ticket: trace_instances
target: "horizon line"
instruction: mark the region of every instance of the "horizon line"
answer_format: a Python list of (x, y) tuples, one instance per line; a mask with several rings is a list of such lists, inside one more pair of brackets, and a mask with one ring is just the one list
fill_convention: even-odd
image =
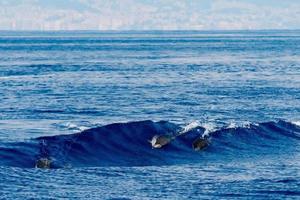
[(300, 28), (294, 29), (288, 29), (274, 28), (270, 29), (266, 28), (267, 29), (200, 29), (168, 29), (170, 30), (162, 29), (119, 29), (121, 30), (113, 29), (100, 30), (96, 29), (68, 29), (50, 30), (52, 29), (47, 30), (29, 29), (20, 29), (12, 30), (4, 29), (0, 29), (0, 32), (153, 32), (157, 31), (162, 32), (177, 32), (192, 31), (197, 32), (220, 31), (229, 31), (227, 32), (234, 31), (300, 31)]

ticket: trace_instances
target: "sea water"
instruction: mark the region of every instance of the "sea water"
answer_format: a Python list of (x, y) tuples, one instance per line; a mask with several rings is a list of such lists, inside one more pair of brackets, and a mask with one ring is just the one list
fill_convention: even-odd
[[(300, 199), (300, 31), (161, 31), (83, 32), (78, 31), (58, 32), (15, 32), (1, 31), (0, 36), (0, 199), (202, 199), (226, 199), (230, 198), (261, 199)], [(159, 149), (153, 149), (149, 142), (154, 135), (175, 134), (185, 132), (169, 144)], [(199, 151), (193, 151), (192, 143), (201, 136), (207, 139), (208, 147)], [(50, 169), (36, 169), (36, 161), (44, 157), (51, 161)]]

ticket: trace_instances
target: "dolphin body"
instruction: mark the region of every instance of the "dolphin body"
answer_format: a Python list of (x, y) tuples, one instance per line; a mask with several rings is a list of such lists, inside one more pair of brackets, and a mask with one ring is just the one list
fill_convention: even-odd
[(203, 149), (207, 147), (208, 146), (208, 142), (207, 139), (205, 139), (201, 137), (197, 138), (192, 144), (192, 146), (195, 151), (198, 151)]
[(50, 159), (46, 158), (41, 158), (37, 160), (36, 163), (35, 167), (38, 168), (46, 169), (50, 169), (51, 165), (51, 161), (52, 162)]
[(151, 144), (152, 148), (160, 148), (170, 143), (172, 139), (173, 140), (175, 138), (169, 135), (156, 135), (149, 141)]

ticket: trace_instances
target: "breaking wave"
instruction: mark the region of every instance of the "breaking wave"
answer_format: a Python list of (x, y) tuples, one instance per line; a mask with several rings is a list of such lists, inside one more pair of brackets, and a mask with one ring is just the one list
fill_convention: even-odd
[[(25, 167), (28, 168), (35, 167), (37, 159), (46, 158), (51, 160), (51, 168), (76, 167), (109, 166), (134, 166), (165, 165), (195, 163), (202, 163), (208, 161), (255, 159), (261, 159), (268, 156), (281, 155), (299, 155), (300, 127), (295, 123), (283, 121), (254, 124), (248, 123), (244, 126), (231, 125), (217, 129), (194, 122), (184, 127), (165, 121), (154, 122), (150, 121), (144, 121), (112, 124), (85, 130), (79, 133), (64, 135), (50, 136), (35, 138), (25, 142), (8, 143), (0, 142), (0, 165), (5, 166)], [(149, 141), (156, 135), (166, 135), (164, 134), (177, 136), (175, 140), (159, 149), (153, 149)], [(208, 147), (200, 151), (196, 151), (191, 147), (196, 138), (206, 137), (209, 144)]]

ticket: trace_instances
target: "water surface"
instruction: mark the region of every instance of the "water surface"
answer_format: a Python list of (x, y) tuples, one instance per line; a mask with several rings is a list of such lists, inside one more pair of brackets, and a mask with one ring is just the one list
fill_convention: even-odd
[[(106, 32), (74, 32), (0, 32), (0, 179), (0, 196), (6, 199), (42, 198), (155, 199), (192, 199), (207, 198), (224, 199), (231, 198), (286, 198), (295, 199), (300, 198), (300, 66), (300, 31), (198, 31)], [(162, 149), (152, 149), (148, 141), (156, 134), (173, 134), (185, 128), (192, 122), (199, 124)], [(209, 147), (196, 153), (191, 147), (192, 142), (204, 134), (209, 136)], [(41, 157), (50, 157), (53, 161), (53, 170), (35, 169), (35, 161)]]

